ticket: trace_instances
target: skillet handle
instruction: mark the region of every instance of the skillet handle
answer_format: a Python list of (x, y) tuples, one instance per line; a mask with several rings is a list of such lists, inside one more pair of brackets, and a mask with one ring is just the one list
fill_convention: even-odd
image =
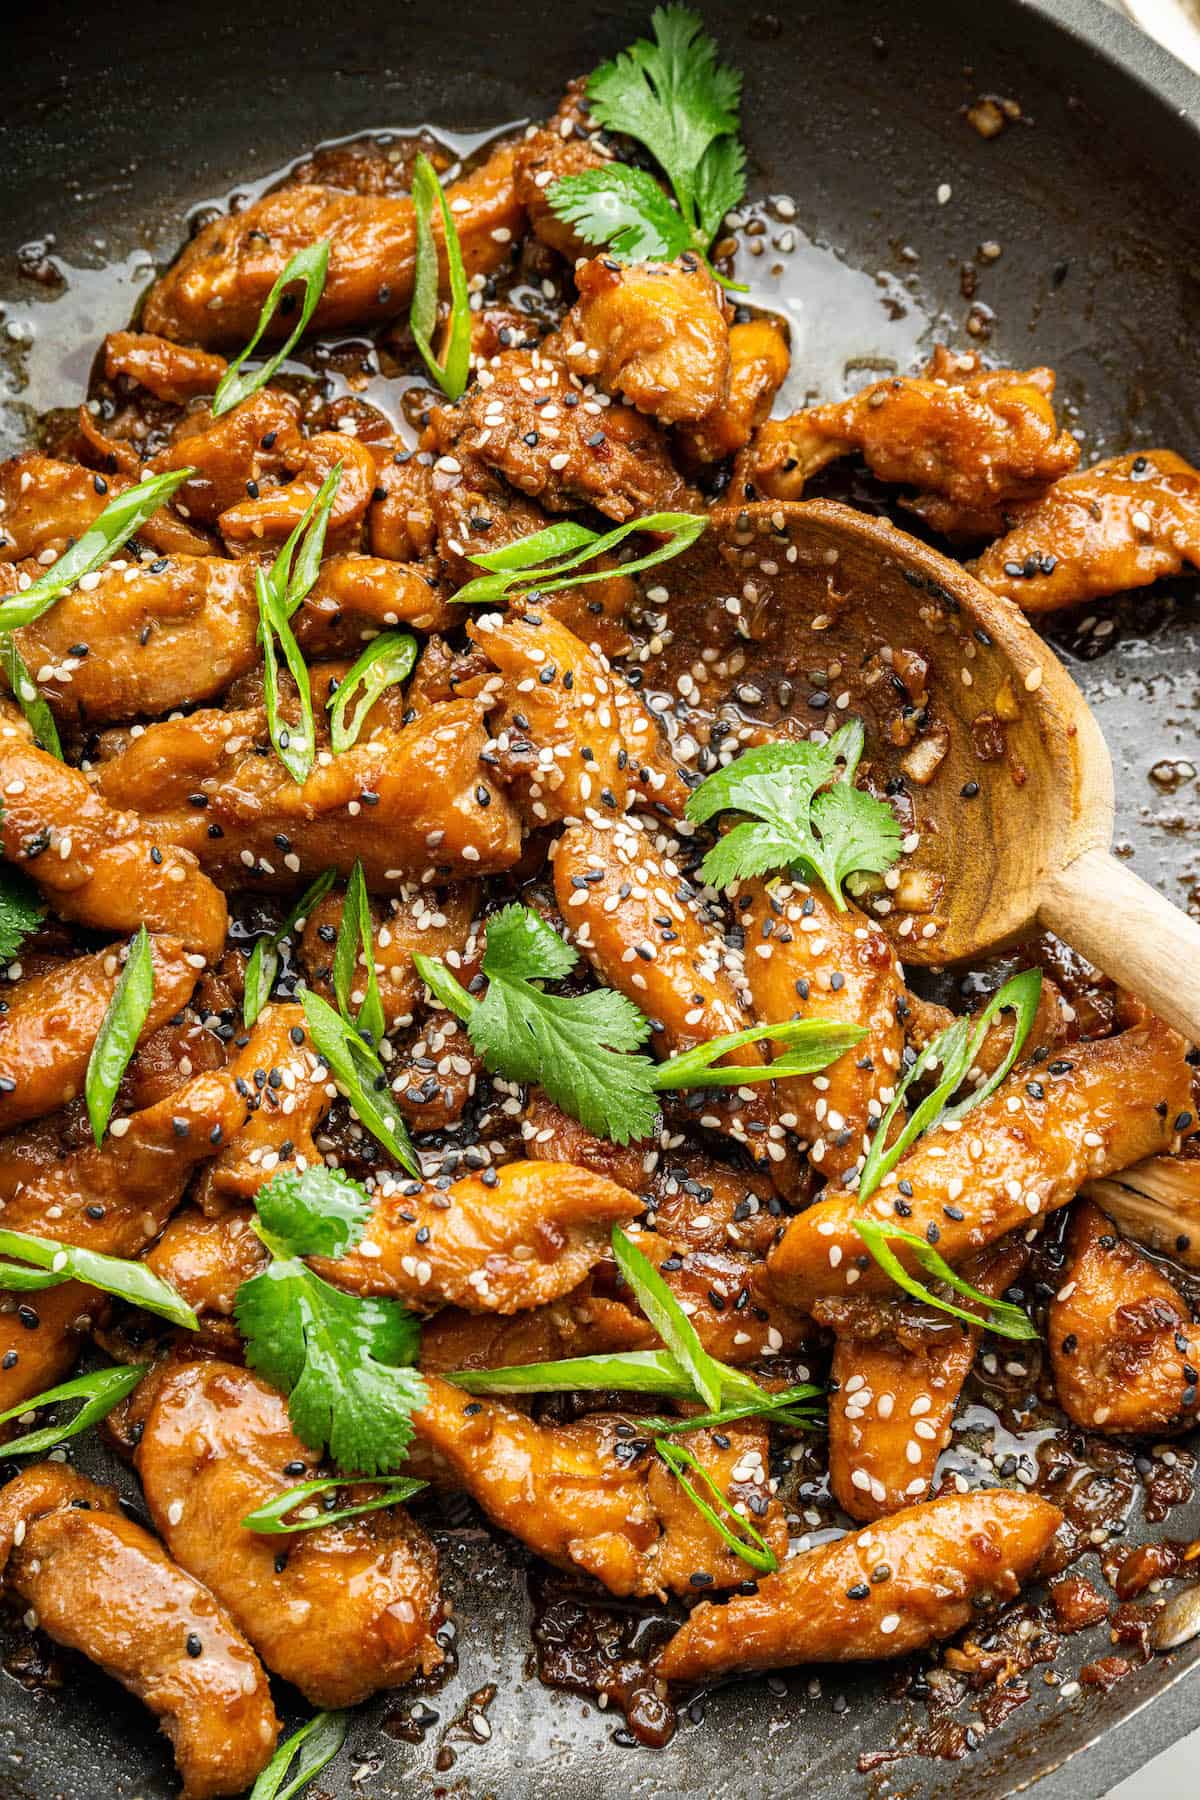
[(1200, 1042), (1200, 925), (1108, 852), (1093, 848), (1047, 880), (1039, 909), (1039, 919), (1194, 1043)]

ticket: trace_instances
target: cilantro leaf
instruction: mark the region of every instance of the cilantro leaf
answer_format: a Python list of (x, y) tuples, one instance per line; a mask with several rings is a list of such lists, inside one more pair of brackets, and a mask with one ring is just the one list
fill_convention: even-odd
[(839, 910), (846, 910), (840, 884), (855, 871), (885, 872), (900, 856), (901, 830), (889, 806), (855, 786), (853, 777), (862, 753), (865, 732), (859, 720), (844, 724), (826, 743), (778, 743), (752, 748), (709, 777), (688, 799), (687, 817), (700, 824), (730, 809), (749, 815), (708, 850), (701, 869), (705, 881), (717, 888), (778, 868), (796, 868), (824, 884)]
[(614, 162), (557, 181), (548, 193), (548, 203), (557, 217), (570, 224), (585, 244), (606, 245), (621, 260), (673, 260), (692, 246), (692, 235), (685, 220), (648, 172)]
[(562, 979), (571, 973), (578, 961), (578, 954), (532, 909), (513, 903), (488, 920), (483, 970), (489, 979), (502, 978), (519, 981)]
[(31, 882), (15, 871), (6, 868), (0, 871), (0, 968), (13, 961), (24, 939), (36, 929), (47, 911)]
[(298, 1436), (313, 1450), (327, 1449), (333, 1461), (343, 1471), (366, 1475), (386, 1473), (402, 1462), (413, 1434), (412, 1411), (426, 1403), (426, 1388), (413, 1363), (420, 1342), (417, 1320), (400, 1303), (345, 1293), (324, 1281), (297, 1258), (283, 1256), (239, 1288), (235, 1307), (249, 1365), (288, 1396), (289, 1419)]
[(261, 1221), (272, 1242), (291, 1256), (342, 1256), (359, 1241), (373, 1209), (371, 1200), (363, 1187), (340, 1170), (318, 1164), (301, 1172), (294, 1169), (279, 1170), (258, 1192), (254, 1201)]
[(696, 206), (707, 242), (716, 236), (726, 215), (739, 204), (746, 191), (745, 156), (740, 141), (733, 137), (725, 137), (712, 144), (702, 158), (695, 175)]

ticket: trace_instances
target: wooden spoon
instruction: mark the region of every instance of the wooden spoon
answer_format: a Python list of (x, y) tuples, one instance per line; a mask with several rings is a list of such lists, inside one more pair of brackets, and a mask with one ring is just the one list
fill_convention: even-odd
[(774, 735), (804, 735), (855, 715), (865, 720), (871, 786), (889, 792), (914, 839), (896, 887), (864, 901), (884, 922), (904, 960), (921, 963), (978, 958), (1036, 925), (1050, 928), (1192, 1040), (1200, 1040), (1200, 926), (1112, 856), (1113, 774), (1105, 742), (1081, 692), (1017, 607), (986, 589), (962, 567), (890, 524), (833, 501), (729, 506), (672, 577), (665, 669), (688, 693), (684, 669), (697, 679), (699, 705), (724, 686), (748, 720), (759, 721)]

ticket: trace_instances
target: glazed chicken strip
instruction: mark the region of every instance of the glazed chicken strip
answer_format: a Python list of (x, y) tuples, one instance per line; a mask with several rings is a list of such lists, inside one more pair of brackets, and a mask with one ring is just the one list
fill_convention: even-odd
[[(303, 785), (294, 782), (274, 756), (262, 753), (268, 741), (265, 709), (201, 712), (153, 725), (98, 770), (99, 789), (114, 804), (141, 812), (147, 826), (175, 845), (186, 845), (219, 881), (284, 888), (333, 866), (346, 876), (360, 859), (370, 888), (394, 892), (406, 883), (493, 872), (512, 866), (521, 850), (518, 817), (479, 761), (486, 739), (477, 704), (462, 700), (433, 708), (400, 732), (377, 732), (336, 757), (324, 752)], [(0, 794), (5, 764), (0, 754)]]
[[(45, 571), (42, 556), (59, 555), (73, 542), (79, 539), (110, 502), (134, 484), (128, 475), (98, 473), (79, 465), (28, 453), (0, 464), (0, 562), (26, 562), (31, 579)], [(138, 541), (159, 554), (203, 555), (212, 548), (211, 540), (164, 506), (139, 528)], [(113, 567), (130, 566), (128, 556), (114, 559)]]
[[(461, 883), (436, 892), (409, 887), (385, 901), (371, 902), (375, 970), (388, 1031), (411, 1023), (425, 987), (412, 962), (415, 953), (441, 959), (462, 957), (476, 913), (478, 890), (474, 883)], [(344, 904), (342, 896), (329, 894), (307, 916), (299, 952), (310, 986), (333, 1003), (332, 964)], [(360, 948), (355, 976), (360, 985), (366, 977)], [(359, 1006), (366, 991), (361, 985), (352, 989), (352, 1000)]]
[(294, 1684), (314, 1708), (345, 1708), (439, 1666), (443, 1655), (432, 1634), (440, 1620), (436, 1551), (426, 1535), (398, 1508), (280, 1538), (242, 1529), (244, 1516), (320, 1471), (319, 1460), (290, 1429), (285, 1399), (247, 1370), (215, 1360), (176, 1365), (156, 1377), (134, 1461), (154, 1523), (177, 1562), (212, 1591), (273, 1672)]
[[(1037, 1008), (1026, 1038), (1031, 1053), (1041, 1055), (1069, 1040), (1075, 1020), (1073, 1010), (1055, 984), (1043, 977)], [(905, 1040), (918, 1054), (954, 1022), (956, 1015), (949, 1009), (908, 991), (903, 995), (902, 1008)], [(972, 1085), (989, 1076), (1002, 1064), (1010, 1049), (1015, 1025), (1013, 1014), (1006, 1010), (992, 1020), (967, 1078)], [(971, 1017), (974, 1024), (983, 1009), (979, 1007)]]
[[(1086, 1179), (1114, 1171), (1171, 1146), (1190, 1098), (1190, 1072), (1181, 1038), (1155, 1019), (1115, 1038), (1072, 1046), (1068, 1057), (1018, 1068), (956, 1131), (932, 1130), (903, 1158), (865, 1207), (865, 1215), (897, 1223), (915, 1235), (927, 1238), (952, 1265), (1012, 1230), (1029, 1229), (1072, 1198)], [(772, 1287), (784, 1301), (808, 1307), (840, 1287), (871, 1294), (889, 1293), (891, 1280), (869, 1255), (853, 1223), (862, 1210), (854, 1193), (837, 1193), (792, 1220), (769, 1262)], [(912, 1261), (902, 1242), (891, 1246), (906, 1265)]]
[(574, 135), (564, 138), (553, 120), (549, 125), (531, 132), (517, 148), (514, 158), (514, 185), (517, 198), (524, 208), (532, 234), (572, 264), (593, 252), (571, 224), (559, 218), (548, 203), (547, 192), (558, 181), (605, 165), (611, 158), (599, 144)]
[(316, 1259), (313, 1266), (339, 1286), (359, 1292), (399, 1298), (423, 1312), (451, 1303), (472, 1311), (512, 1313), (560, 1298), (575, 1288), (608, 1249), (612, 1225), (631, 1219), (642, 1210), (641, 1201), (614, 1183), (573, 1165), (517, 1161), (502, 1166), (490, 1183), (472, 1175), (441, 1191), (403, 1180), (382, 1195), (357, 1249), (336, 1262)]
[(248, 1112), (241, 1129), (225, 1140), (204, 1172), (201, 1189), (202, 1202), (224, 1204), (250, 1198), (283, 1166), (300, 1170), (323, 1161), (313, 1139), (336, 1096), (329, 1071), (312, 1048), (303, 1009), (299, 1004), (265, 1006), (228, 1072)]
[[(591, 1574), (618, 1596), (695, 1592), (697, 1587), (732, 1588), (744, 1579), (748, 1568), (690, 1503), (633, 1418), (597, 1414), (566, 1425), (540, 1425), (500, 1403), (479, 1400), (428, 1374), (429, 1403), (413, 1415), (420, 1438), (442, 1456), (487, 1516), (551, 1563)], [(783, 1511), (767, 1489), (767, 1433), (753, 1426), (733, 1426), (716, 1438), (709, 1432), (689, 1433), (684, 1441), (731, 1503), (739, 1503), (778, 1556), (787, 1543)]]
[[(108, 1301), (96, 1291), (72, 1280), (44, 1290), (4, 1295), (0, 1300), (0, 1411), (6, 1411), (54, 1387), (67, 1378), (83, 1348), (93, 1325), (104, 1316)], [(15, 1423), (3, 1427), (3, 1436), (14, 1435), (23, 1428)]]
[(567, 369), (666, 424), (700, 420), (726, 402), (729, 387), (730, 343), (725, 301), (717, 283), (701, 259), (689, 252), (674, 263), (623, 263), (604, 255), (575, 266), (578, 300), (561, 325), (563, 356)]
[(676, 438), (688, 460), (703, 464), (718, 462), (744, 448), (754, 433), (770, 415), (773, 402), (789, 371), (790, 355), (786, 339), (778, 326), (762, 318), (729, 327), (729, 376), (726, 396), (694, 423), (680, 427)]
[(1097, 1207), (1082, 1199), (1073, 1211), (1067, 1238), (1067, 1258), (1056, 1297), (1050, 1304), (1047, 1328), (1056, 1395), (1067, 1416), (1086, 1429), (1108, 1433), (1161, 1433), (1194, 1425), (1200, 1406), (1200, 1330), (1181, 1294), (1149, 1257), (1122, 1237)]
[(779, 1572), (761, 1579), (754, 1596), (736, 1596), (721, 1607), (702, 1602), (662, 1652), (657, 1669), (667, 1680), (692, 1682), (723, 1674), (817, 1662), (872, 1660), (902, 1656), (953, 1634), (975, 1615), (976, 1606), (1011, 1599), (1035, 1569), (1063, 1517), (1055, 1507), (1029, 1494), (999, 1489), (949, 1496), (893, 1514), (889, 1519), (792, 1558)]
[(116, 1494), (62, 1464), (42, 1463), (25, 1471), (0, 1491), (0, 1558), (5, 1586), (24, 1601), (50, 1638), (89, 1657), (154, 1712), (172, 1745), (187, 1800), (242, 1794), (273, 1754), (279, 1728), (265, 1673), (255, 1653), (210, 1591), (172, 1562), (158, 1541), (121, 1511)]
[[(0, 1021), (0, 1131), (63, 1107), (83, 1091), (88, 1062), (123, 969), (122, 946), (116, 944), (108, 949), (51, 965), (6, 987)], [(188, 952), (174, 939), (154, 935), (150, 941), (154, 985), (150, 1005), (140, 1038), (144, 1039), (189, 1003), (199, 975)]]
[(158, 399), (175, 404), (184, 404), (195, 396), (213, 394), (227, 368), (224, 357), (177, 344), (155, 334), (119, 331), (109, 333), (104, 342), (104, 367), (107, 380), (113, 382), (122, 377), (144, 388)]
[(246, 1115), (246, 1104), (229, 1076), (222, 1072), (195, 1076), (154, 1105), (127, 1117), (114, 1118), (102, 1146), (96, 1147), (88, 1130), (63, 1132), (64, 1114), (36, 1122), (0, 1139), (0, 1218), (5, 1228), (28, 1232), (109, 1255), (132, 1258), (156, 1237), (179, 1202), (193, 1169), (239, 1128)]
[(1008, 528), (971, 566), (977, 578), (1033, 615), (1139, 588), (1200, 564), (1200, 473), (1172, 450), (1154, 449), (1107, 459), (1056, 482), (1043, 496), (1024, 505), (1006, 508)]
[[(927, 1307), (901, 1299), (875, 1301), (854, 1298), (815, 1303), (814, 1318), (836, 1332), (836, 1346), (830, 1373), (829, 1434), (829, 1487), (840, 1506), (855, 1520), (870, 1521), (900, 1510), (928, 1496), (939, 1456), (948, 1445), (959, 1395), (976, 1353), (982, 1332)], [(1023, 1245), (1010, 1239), (966, 1260), (961, 1269), (964, 1278), (986, 1295), (997, 1298), (1015, 1281), (1026, 1257)]]
[(225, 897), (199, 868), (195, 856), (121, 806), (116, 808), (95, 792), (83, 774), (34, 745), (14, 707), (0, 706), (0, 796), (3, 806), (0, 843), (4, 856), (33, 877), (59, 915), (97, 929), (132, 933), (144, 923), (149, 931), (176, 939), (189, 951), (212, 963), (223, 953), (228, 917)]
[(581, 1356), (653, 1348), (658, 1340), (650, 1325), (621, 1302), (595, 1291), (595, 1278), (590, 1276), (562, 1299), (512, 1315), (472, 1313), (458, 1307), (445, 1307), (422, 1327), (420, 1365), (423, 1371), (445, 1374), (467, 1369), (488, 1369)]
[(1051, 402), (1056, 378), (1049, 368), (985, 370), (974, 353), (957, 356), (940, 347), (921, 377), (892, 377), (864, 388), (849, 399), (816, 407), (764, 426), (750, 446), (740, 475), (768, 499), (798, 499), (807, 480), (827, 463), (858, 450), (878, 479), (918, 488), (917, 499), (903, 502), (944, 535), (979, 538), (1004, 529), (1003, 508), (1033, 497), (1077, 465), (1080, 447), (1070, 433), (1058, 427)]
[(525, 614), (482, 614), (468, 627), (472, 638), (507, 679), (502, 690), (506, 723), (497, 743), (503, 766), (521, 773), (527, 808), (536, 826), (556, 819), (608, 821), (651, 798), (663, 813), (681, 817), (689, 792), (668, 755), (651, 711), (602, 654), (589, 648), (560, 621), (538, 611)]
[(736, 915), (746, 934), (745, 975), (759, 1019), (776, 1022), (794, 1018), (824, 1019), (862, 1027), (868, 1035), (817, 1077), (799, 1077), (777, 1084), (780, 1119), (807, 1141), (810, 1162), (830, 1181), (857, 1167), (896, 1084), (905, 1042), (898, 1007), (904, 991), (904, 975), (881, 928), (851, 903), (840, 912), (820, 884), (757, 881), (744, 886)]
[(252, 1228), (253, 1212), (248, 1206), (208, 1218), (197, 1206), (187, 1205), (174, 1215), (143, 1259), (154, 1273), (174, 1287), (199, 1316), (232, 1317), (238, 1287), (261, 1271), (268, 1259), (268, 1251)]
[[(152, 289), (143, 311), (147, 331), (209, 346), (241, 347), (252, 335), (269, 292), (293, 254), (325, 239), (331, 246), (329, 272), (312, 324), (318, 329), (386, 321), (408, 308), (415, 273), (416, 229), (412, 201), (406, 198), (348, 193), (315, 186), (293, 186), (265, 196), (235, 215), (218, 217), (193, 237), (172, 269)], [(477, 169), (447, 187), (468, 276), (489, 273), (507, 258), (511, 241), (522, 227), (522, 213), (513, 188), (513, 148), (501, 145), (493, 150)], [(287, 333), (287, 315), (276, 313), (274, 334)], [(439, 218), (432, 227), (439, 241), (442, 229)]]

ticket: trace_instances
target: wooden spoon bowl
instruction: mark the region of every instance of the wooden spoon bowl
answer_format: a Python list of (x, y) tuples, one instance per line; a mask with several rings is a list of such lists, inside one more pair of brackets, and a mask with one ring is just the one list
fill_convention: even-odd
[(873, 790), (890, 796), (908, 833), (898, 883), (862, 897), (907, 961), (943, 963), (981, 956), (1039, 924), (1056, 932), (1192, 1039), (1200, 1038), (1200, 927), (1111, 856), (1114, 777), (1104, 739), (1080, 691), (1016, 606), (986, 589), (962, 567), (892, 525), (832, 501), (728, 507), (689, 556), (669, 570), (669, 603), (650, 588), (646, 601), (665, 613), (665, 646), (655, 665), (696, 706), (774, 736), (804, 736), (857, 715), (867, 727), (866, 778)]

